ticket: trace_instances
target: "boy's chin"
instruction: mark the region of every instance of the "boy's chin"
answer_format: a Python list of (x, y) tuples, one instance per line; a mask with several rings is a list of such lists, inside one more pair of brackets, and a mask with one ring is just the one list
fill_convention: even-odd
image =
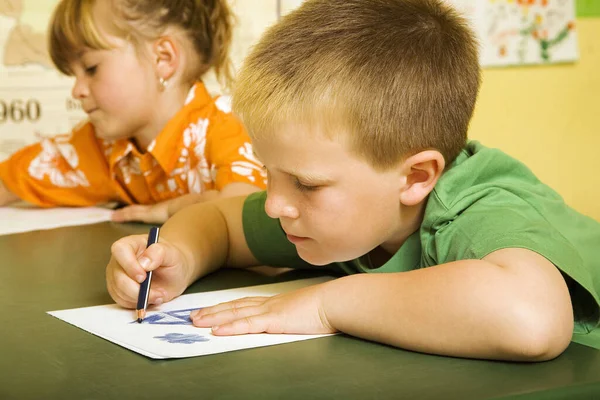
[(299, 255), (301, 259), (310, 264), (316, 266), (324, 266), (332, 263), (335, 262), (331, 257), (325, 257), (324, 255), (318, 256), (317, 256), (313, 254), (304, 254), (300, 252), (298, 252), (298, 256)]
[(316, 266), (325, 266), (334, 263), (338, 262), (342, 262), (350, 260), (351, 258), (336, 257), (336, 255), (329, 253), (320, 254), (310, 253), (297, 248), (298, 255), (301, 259), (310, 264)]

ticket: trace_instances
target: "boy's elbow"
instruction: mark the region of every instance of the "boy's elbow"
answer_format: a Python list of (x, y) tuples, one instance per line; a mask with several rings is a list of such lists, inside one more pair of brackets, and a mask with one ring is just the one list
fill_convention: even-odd
[(571, 331), (567, 335), (563, 333), (544, 332), (533, 336), (532, 336), (520, 343), (520, 348), (514, 349), (519, 353), (515, 355), (523, 361), (547, 361), (556, 358), (565, 351), (571, 341)]
[(513, 334), (504, 336), (509, 340), (505, 345), (506, 352), (519, 361), (545, 361), (553, 359), (560, 355), (568, 346), (572, 338), (573, 324), (573, 320), (572, 313), (558, 317), (555, 313), (548, 313), (544, 315), (532, 313), (523, 313), (517, 319), (521, 320), (514, 325)]

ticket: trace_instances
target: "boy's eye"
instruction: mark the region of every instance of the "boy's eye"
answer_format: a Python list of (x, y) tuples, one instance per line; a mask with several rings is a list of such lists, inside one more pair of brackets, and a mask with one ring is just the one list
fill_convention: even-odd
[(320, 187), (318, 186), (310, 185), (306, 185), (302, 183), (296, 178), (294, 178), (294, 182), (295, 186), (298, 190), (302, 192), (313, 191), (317, 190)]

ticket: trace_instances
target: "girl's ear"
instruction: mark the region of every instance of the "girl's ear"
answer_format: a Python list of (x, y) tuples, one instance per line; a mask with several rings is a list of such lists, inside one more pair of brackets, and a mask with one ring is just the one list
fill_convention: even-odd
[(401, 203), (407, 206), (412, 206), (424, 201), (432, 190), (433, 190), (445, 167), (445, 161), (443, 156), (439, 151), (431, 150), (427, 150), (416, 154), (406, 159), (402, 164), (402, 169), (406, 180), (401, 192), (400, 199)]
[(153, 55), (156, 62), (156, 71), (159, 81), (165, 82), (174, 76), (177, 71), (181, 62), (181, 56), (178, 44), (171, 36), (163, 36), (156, 40), (153, 46)]

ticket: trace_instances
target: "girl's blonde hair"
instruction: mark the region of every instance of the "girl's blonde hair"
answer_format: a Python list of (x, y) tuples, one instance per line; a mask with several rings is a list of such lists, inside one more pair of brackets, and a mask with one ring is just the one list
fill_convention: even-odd
[[(210, 68), (214, 68), (216, 76), (225, 87), (230, 87), (232, 80), (232, 68), (229, 54), (231, 43), (233, 22), (234, 18), (226, 0), (109, 0), (114, 11), (114, 20), (108, 21), (120, 37), (128, 39), (140, 50), (144, 41), (156, 39), (162, 35), (169, 29), (182, 33), (185, 39), (184, 47), (190, 50), (190, 62), (184, 68), (183, 81), (190, 83), (200, 79)], [(111, 47), (99, 31), (93, 11), (96, 0), (62, 0), (55, 9), (49, 28), (49, 52), (55, 66), (65, 75), (72, 75), (71, 64), (85, 47), (96, 49), (107, 49)]]

